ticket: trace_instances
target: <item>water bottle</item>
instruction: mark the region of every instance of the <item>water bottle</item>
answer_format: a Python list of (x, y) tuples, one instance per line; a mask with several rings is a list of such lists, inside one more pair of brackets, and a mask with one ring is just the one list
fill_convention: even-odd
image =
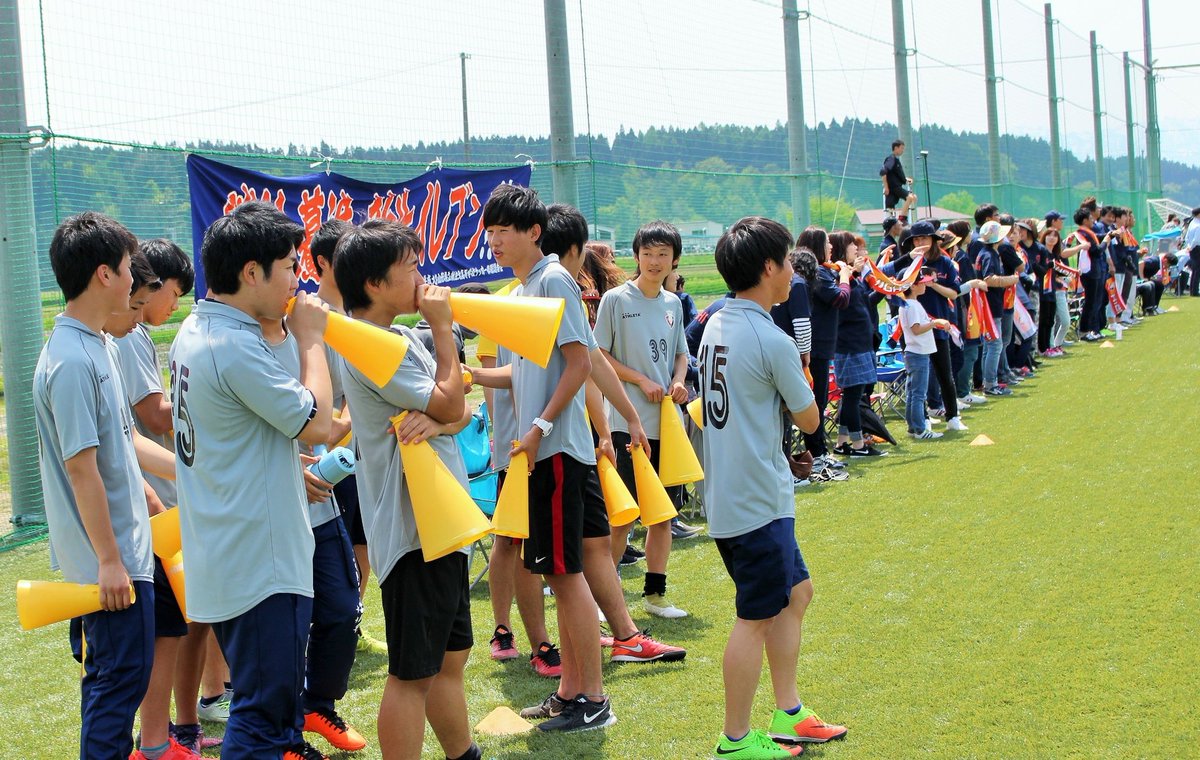
[(337, 447), (322, 454), (319, 459), (308, 467), (309, 471), (322, 480), (334, 486), (348, 476), (354, 474), (356, 461), (353, 451), (345, 447)]

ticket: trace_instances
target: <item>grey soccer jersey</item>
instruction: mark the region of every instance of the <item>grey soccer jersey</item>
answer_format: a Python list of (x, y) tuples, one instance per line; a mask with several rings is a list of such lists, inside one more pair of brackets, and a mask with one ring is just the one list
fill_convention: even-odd
[(52, 567), (60, 569), (66, 581), (92, 584), (98, 580), (98, 561), (79, 514), (65, 462), (91, 447), (96, 449), (96, 465), (104, 485), (111, 525), (124, 567), (133, 581), (152, 581), (154, 569), (146, 500), (132, 439), (132, 416), (119, 370), (107, 344), (112, 340), (95, 332), (79, 321), (59, 314), (37, 364), (33, 382), (34, 413), (41, 450), (40, 468), (51, 547)]
[[(435, 386), (436, 362), (412, 331), (405, 327), (392, 328), (410, 341), (409, 349), (400, 367), (385, 387), (380, 388), (342, 359), (343, 386), (354, 423), (361, 457), (355, 472), (370, 564), (380, 583), (384, 581), (398, 560), (406, 554), (421, 547), (397, 439), (388, 429), (389, 419), (404, 410), (426, 411)], [(465, 489), (467, 483), (466, 469), (453, 436), (439, 435), (427, 441)]]
[[(634, 282), (630, 281), (606, 292), (599, 305), (594, 333), (599, 347), (609, 352), (617, 361), (646, 376), (669, 391), (673, 376), (676, 357), (688, 351), (683, 328), (683, 314), (681, 302), (676, 295), (663, 290), (653, 299), (646, 297)], [(660, 438), (660, 404), (649, 401), (636, 383), (624, 382), (625, 391), (637, 411), (648, 439)], [(628, 424), (615, 409), (609, 409), (609, 423), (612, 430), (628, 433)]]
[(701, 390), (704, 412), (704, 495), (709, 517), (709, 533), (715, 538), (727, 538), (745, 534), (780, 518), (795, 517), (792, 477), (781, 447), (783, 435), (783, 409), (798, 413), (813, 404), (813, 395), (804, 378), (800, 357), (793, 340), (776, 326), (769, 314), (754, 302), (733, 297), (707, 323), (699, 353)]
[[(514, 295), (553, 297), (563, 298), (566, 302), (554, 349), (545, 369), (520, 356), (513, 356), (512, 380), (518, 435), (523, 437), (533, 426), (533, 420), (541, 415), (552, 396), (566, 368), (566, 361), (560, 347), (570, 343), (581, 343), (589, 350), (597, 346), (583, 311), (576, 305), (582, 302), (579, 287), (558, 261), (558, 255), (547, 255), (534, 266)], [(538, 452), (538, 462), (562, 451), (583, 464), (595, 464), (595, 452), (585, 410), (585, 392), (582, 386), (553, 422), (553, 431), (541, 441)]]
[[(119, 365), (130, 406), (134, 406), (149, 396), (160, 393), (167, 399), (155, 346), (145, 325), (139, 324), (127, 336), (115, 340)], [(144, 473), (145, 480), (149, 483), (164, 506), (170, 508), (177, 505), (175, 482), (149, 473)], [(162, 435), (153, 434), (134, 413), (133, 418), (134, 424), (139, 433), (170, 451), (173, 451), (173, 441), (170, 431)]]
[[(277, 344), (268, 343), (272, 352), (288, 372), (299, 381), (300, 375), (300, 355), (298, 343), (293, 335), (289, 331), (281, 342)], [(315, 528), (332, 520), (339, 515), (340, 511), (332, 497), (318, 503), (308, 502), (310, 522), (311, 527)], [(307, 456), (315, 456), (313, 446), (298, 441), (299, 452)], [(327, 359), (331, 358), (330, 353), (327, 349)], [(330, 372), (335, 376), (340, 373)], [(338, 406), (336, 399), (333, 405)], [(337, 390), (341, 390), (339, 382)]]
[(245, 312), (217, 301), (201, 300), (182, 325), (170, 351), (177, 476), (189, 616), (200, 623), (232, 620), (274, 594), (313, 595), (312, 564), (314, 541), (295, 439), (316, 412), (314, 396), (279, 362), (263, 338), (259, 324)]

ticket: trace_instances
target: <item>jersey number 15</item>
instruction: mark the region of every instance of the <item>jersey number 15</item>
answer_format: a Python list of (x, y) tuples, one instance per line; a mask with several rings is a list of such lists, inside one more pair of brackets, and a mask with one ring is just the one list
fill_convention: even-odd
[(699, 363), (704, 426), (723, 429), (728, 421), (730, 406), (728, 383), (725, 371), (728, 361), (729, 347), (721, 345), (703, 345), (700, 353)]

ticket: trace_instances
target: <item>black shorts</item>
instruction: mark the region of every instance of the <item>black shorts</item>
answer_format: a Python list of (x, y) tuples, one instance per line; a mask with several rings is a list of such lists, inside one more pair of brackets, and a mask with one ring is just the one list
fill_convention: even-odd
[(529, 479), (529, 514), (530, 536), (524, 543), (524, 565), (529, 571), (544, 575), (559, 575), (583, 572), (582, 544), (584, 519), (584, 493), (589, 468), (595, 468), (560, 452), (536, 463)]
[(359, 499), (355, 476), (351, 475), (334, 485), (333, 491), (335, 499), (343, 514), (343, 520), (353, 546), (366, 546), (367, 542), (359, 503)]
[(897, 191), (889, 193), (885, 198), (885, 209), (893, 209), (898, 205), (905, 201), (912, 192), (907, 185), (902, 185)]
[(609, 536), (611, 532), (607, 509), (596, 466), (588, 466), (587, 476), (584, 484), (583, 497), (584, 503), (582, 536), (585, 539)]
[(174, 637), (185, 637), (188, 632), (188, 627), (167, 576), (163, 564), (158, 556), (154, 556), (155, 628), (155, 638)]
[(418, 549), (401, 556), (380, 586), (389, 662), (388, 673), (401, 680), (418, 680), (434, 676), (439, 672), (446, 652), (470, 649), (473, 643), (469, 601), (467, 554), (455, 552), (428, 563), (424, 562), (422, 550)]
[(795, 538), (795, 518), (781, 518), (748, 533), (729, 538), (716, 538), (715, 542), (727, 570), (734, 582), (736, 591), (735, 604), (737, 617), (747, 620), (761, 620), (773, 618), (788, 606), (792, 589), (810, 576)]
[[(617, 470), (631, 495), (637, 498), (637, 493), (631, 452), (627, 448), (632, 440), (628, 433), (613, 431), (612, 436), (613, 445), (617, 454)], [(665, 487), (668, 496), (677, 510), (682, 507), (684, 500), (684, 486)], [(650, 453), (649, 460), (656, 473), (659, 467), (659, 452), (660, 444), (658, 440), (650, 439)]]

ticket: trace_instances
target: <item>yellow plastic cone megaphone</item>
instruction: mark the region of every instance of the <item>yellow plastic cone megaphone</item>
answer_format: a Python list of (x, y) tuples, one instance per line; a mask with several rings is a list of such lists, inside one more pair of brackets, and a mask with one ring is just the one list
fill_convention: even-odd
[(639, 445), (631, 449), (639, 508), (643, 525), (649, 526), (673, 519), (678, 513), (657, 474), (654, 470), (643, 448)]
[[(399, 444), (404, 473), (425, 561), (430, 562), (472, 544), (491, 531), (490, 524), (463, 486), (440, 459), (427, 441), (415, 444)], [(408, 412), (390, 418), (393, 425), (398, 426)]]
[(703, 429), (703, 411), (702, 407), (703, 401), (702, 397), (698, 397), (688, 404), (686, 408), (690, 418), (697, 427)]
[(676, 486), (698, 481), (704, 478), (703, 471), (684, 428), (678, 409), (670, 397), (664, 397), (661, 406), (659, 449), (659, 476), (663, 486)]
[(639, 517), (640, 511), (638, 504), (628, 490), (616, 469), (607, 457), (597, 453), (597, 462), (598, 474), (609, 520), (611, 525), (619, 527), (631, 523)]
[(492, 521), (491, 532), (498, 535), (521, 539), (529, 539), (529, 494), (528, 483), (529, 477), (527, 452), (520, 452), (511, 458), (502, 490), (498, 498)]
[(182, 552), (178, 552), (168, 558), (162, 559), (162, 563), (169, 583), (182, 615), (187, 622), (192, 622), (187, 613), (185, 590), (185, 577)]
[(325, 342), (376, 385), (382, 387), (388, 383), (402, 362), (408, 350), (409, 342), (406, 338), (390, 330), (366, 323), (334, 312), (329, 312), (324, 337)]
[(497, 296), (463, 293), (451, 293), (449, 300), (454, 321), (535, 363), (545, 368), (555, 345), (565, 306), (565, 299), (521, 296)]
[[(19, 580), (17, 584), (16, 599), (19, 623), (23, 629), (29, 630), (101, 610), (98, 584), (79, 584), (59, 582)], [(131, 602), (136, 600), (132, 584), (130, 588)]]
[(149, 522), (151, 530), (153, 551), (160, 559), (172, 557), (181, 550), (180, 516), (178, 507), (168, 509), (150, 518)]

